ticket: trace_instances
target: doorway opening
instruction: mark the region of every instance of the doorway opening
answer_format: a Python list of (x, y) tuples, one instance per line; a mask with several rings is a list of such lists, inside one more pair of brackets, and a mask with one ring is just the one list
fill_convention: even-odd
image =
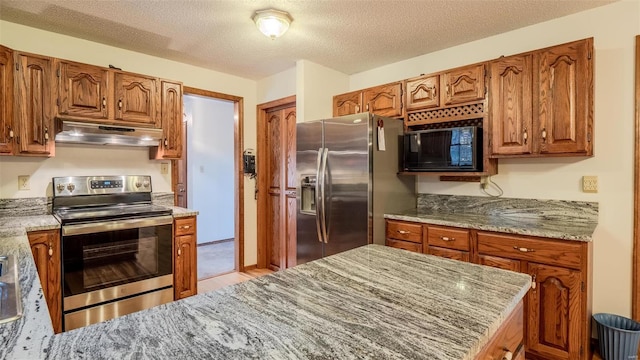
[(242, 126), (242, 98), (196, 89), (184, 87), (184, 114), (183, 133), (185, 137), (183, 159), (174, 161), (173, 165), (172, 181), (176, 205), (189, 208), (198, 211), (197, 242), (197, 276), (200, 280), (236, 271), (244, 271), (242, 255), (244, 253), (243, 220), (240, 215), (243, 211), (243, 177), (241, 172)]

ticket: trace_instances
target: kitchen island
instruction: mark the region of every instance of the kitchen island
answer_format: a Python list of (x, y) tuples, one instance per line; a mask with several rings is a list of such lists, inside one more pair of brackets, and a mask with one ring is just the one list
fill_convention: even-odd
[[(527, 275), (374, 245), (369, 245), (216, 291), (199, 295), (54, 336), (50, 328), (43, 327), (25, 336), (7, 333), (8, 324), (0, 325), (0, 333), (4, 337), (0, 354), (1, 358), (100, 359), (140, 358), (149, 359), (250, 359), (365, 359), (369, 358), (404, 359), (473, 359), (494, 335), (503, 322), (521, 301), (531, 285), (531, 279)], [(28, 318), (11, 330), (19, 332), (32, 320)]]

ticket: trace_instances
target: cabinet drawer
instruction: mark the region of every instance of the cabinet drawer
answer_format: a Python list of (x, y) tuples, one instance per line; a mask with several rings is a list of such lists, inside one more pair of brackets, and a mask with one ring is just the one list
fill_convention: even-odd
[(428, 254), (446, 258), (460, 261), (469, 262), (469, 253), (462, 251), (443, 248), (433, 247), (430, 246), (428, 250)]
[(195, 229), (196, 221), (194, 217), (189, 217), (187, 218), (183, 218), (175, 219), (175, 236), (188, 235), (195, 233)]
[(422, 248), (423, 250), (422, 244), (417, 244), (417, 243), (398, 240), (390, 239), (386, 239), (386, 246), (402, 249), (414, 252), (422, 253)]
[(394, 221), (387, 221), (386, 233), (386, 237), (393, 239), (408, 241), (422, 244), (422, 225), (413, 223), (402, 222)]
[[(518, 357), (523, 358), (522, 346), (524, 335), (524, 320), (523, 304), (522, 300), (508, 317), (489, 342), (475, 358), (484, 360), (491, 359), (500, 359), (511, 358), (518, 359)], [(513, 357), (508, 357), (509, 352)]]
[(428, 242), (429, 246), (434, 246), (465, 251), (469, 251), (469, 231), (460, 229), (440, 227), (438, 226), (429, 226), (427, 230), (428, 232)]
[(581, 244), (569, 241), (564, 241), (526, 238), (509, 235), (503, 235), (491, 233), (478, 232), (478, 253), (482, 255), (490, 255), (514, 259), (524, 260), (553, 265), (565, 266), (579, 269), (581, 264)]

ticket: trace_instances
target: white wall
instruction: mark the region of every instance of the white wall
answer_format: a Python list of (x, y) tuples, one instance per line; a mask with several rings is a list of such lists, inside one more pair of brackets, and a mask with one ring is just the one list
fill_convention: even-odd
[[(539, 159), (499, 159), (499, 173), (492, 179), (503, 188), (505, 197), (596, 201), (600, 203), (599, 224), (594, 235), (594, 269), (593, 312), (610, 312), (629, 316), (631, 311), (631, 298), (633, 215), (634, 87), (634, 52), (635, 36), (640, 34), (640, 1), (622, 1), (613, 4), (418, 57), (350, 76), (350, 88), (354, 90), (432, 72), (589, 37), (594, 37), (595, 59), (595, 156), (591, 158)], [(482, 196), (477, 184), (442, 182), (430, 177), (419, 177), (418, 192)], [(582, 193), (579, 186), (582, 174), (599, 176), (599, 194)]]
[(296, 94), (296, 67), (291, 68), (258, 81), (257, 86), (257, 103), (261, 104), (291, 96)]
[(188, 207), (199, 211), (197, 231), (197, 243), (202, 243), (219, 240), (234, 238), (234, 200), (235, 196), (234, 171), (234, 106), (233, 102), (195, 96), (184, 96), (185, 113), (187, 118), (187, 168)]
[(333, 96), (348, 91), (349, 77), (345, 74), (307, 60), (300, 60), (296, 62), (296, 103), (297, 122), (307, 121), (332, 117), (332, 104)]
[[(41, 30), (0, 20), (0, 43), (12, 49), (66, 59), (94, 65), (107, 66), (111, 64), (128, 71), (181, 81), (187, 86), (243, 97), (244, 102), (244, 148), (255, 148), (256, 140), (255, 122), (257, 85), (255, 81), (194, 66), (67, 36)], [(126, 149), (116, 151), (112, 161), (111, 148), (107, 150), (96, 147), (84, 147), (75, 151), (66, 150), (60, 145), (55, 158), (47, 159), (35, 159), (23, 157), (0, 157), (0, 198), (9, 198), (39, 196), (45, 196), (46, 185), (50, 178), (62, 174), (77, 173), (81, 172), (86, 175), (129, 173), (133, 171), (151, 175), (155, 191), (170, 191), (170, 178), (160, 174), (160, 162), (148, 160), (143, 154), (144, 150)], [(254, 181), (244, 178), (245, 248), (245, 265), (256, 264), (257, 255), (256, 238), (256, 203), (253, 197)], [(32, 175), (31, 191), (16, 192), (18, 175)]]

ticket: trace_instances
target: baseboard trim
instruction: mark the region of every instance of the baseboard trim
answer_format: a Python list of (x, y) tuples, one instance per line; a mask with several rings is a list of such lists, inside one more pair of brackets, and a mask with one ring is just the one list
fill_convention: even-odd
[(244, 272), (252, 270), (256, 270), (257, 268), (257, 264), (252, 264), (254, 265), (249, 265), (244, 267)]

